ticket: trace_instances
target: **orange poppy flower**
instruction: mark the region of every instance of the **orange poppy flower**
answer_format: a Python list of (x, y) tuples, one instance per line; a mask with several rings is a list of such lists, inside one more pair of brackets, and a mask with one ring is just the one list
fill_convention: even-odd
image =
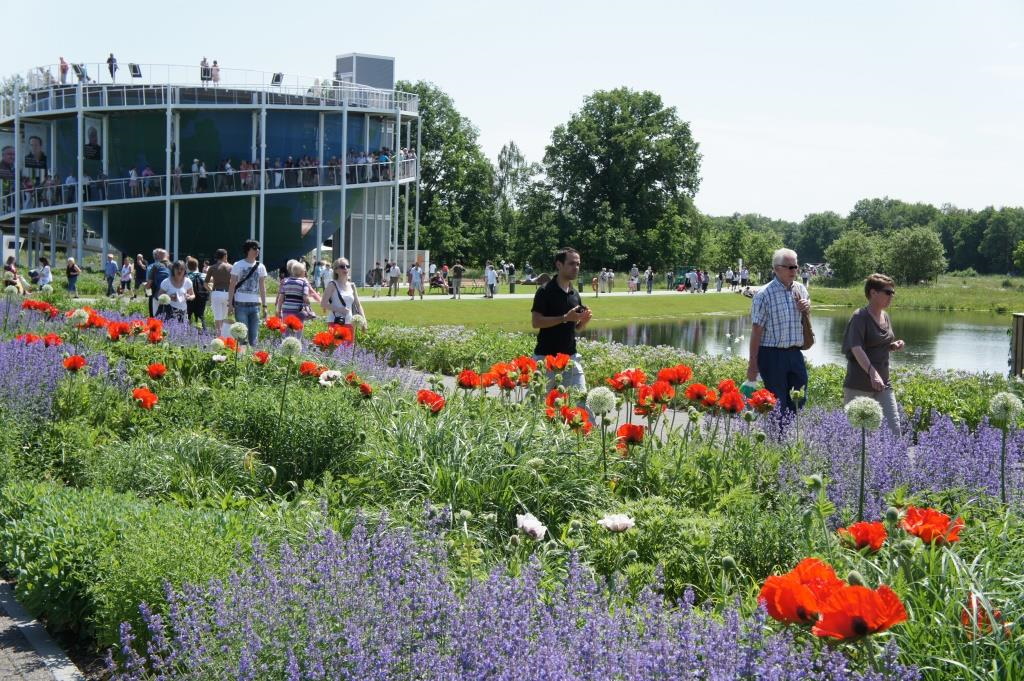
[(591, 432), (593, 426), (588, 413), (584, 408), (563, 406), (560, 411), (564, 422), (572, 430), (578, 434), (586, 435)]
[(975, 593), (971, 592), (961, 614), (961, 622), (967, 633), (968, 637), (972, 638), (976, 635), (984, 635), (992, 632), (992, 619), (998, 624), (1003, 624), (1004, 634), (1008, 637), (1012, 635), (1010, 624), (1004, 623), (1001, 611), (997, 609), (991, 609), (991, 620), (989, 616), (989, 612), (982, 604)]
[(70, 355), (63, 360), (63, 366), (68, 371), (74, 373), (85, 367), (87, 362), (84, 356), (76, 354), (77, 355)]
[(642, 426), (633, 424), (622, 424), (616, 431), (617, 448), (622, 451), (627, 451), (630, 445), (642, 443), (644, 438), (645, 430)]
[(754, 392), (749, 398), (748, 403), (752, 408), (759, 413), (766, 413), (772, 411), (775, 407), (777, 403), (777, 399), (773, 393), (769, 390), (763, 388)]
[(708, 389), (704, 384), (698, 383), (693, 383), (687, 387), (684, 394), (686, 398), (692, 402), (702, 402), (704, 399)]
[(568, 406), (570, 398), (569, 394), (556, 388), (549, 392), (545, 399), (545, 405), (549, 408), (559, 409), (564, 406)]
[(158, 396), (146, 387), (141, 387), (133, 390), (133, 397), (142, 409), (151, 410), (155, 404), (159, 401)]
[(564, 353), (558, 353), (554, 355), (547, 355), (545, 358), (545, 366), (548, 371), (555, 372), (560, 372), (564, 370), (570, 360), (570, 356)]
[(718, 394), (714, 389), (708, 388), (705, 393), (704, 398), (702, 404), (707, 408), (712, 408), (717, 405), (718, 398)]
[(907, 613), (900, 599), (888, 586), (882, 585), (876, 590), (861, 586), (852, 586), (848, 585), (834, 591), (821, 605), (821, 616), (811, 632), (820, 637), (829, 637), (841, 640), (858, 638), (883, 631), (907, 619)]
[(735, 388), (734, 390), (723, 392), (716, 405), (727, 413), (734, 414), (738, 414), (743, 411), (745, 406), (743, 397)]
[(365, 382), (359, 383), (358, 389), (360, 393), (363, 397), (367, 399), (371, 398), (373, 394), (373, 390), (372, 386)]
[(843, 542), (859, 550), (865, 547), (869, 547), (871, 552), (876, 552), (880, 550), (888, 536), (884, 524), (880, 522), (857, 522), (846, 528), (840, 528), (837, 532)]
[(901, 526), (909, 533), (921, 538), (925, 543), (930, 544), (936, 543), (941, 544), (959, 541), (959, 532), (965, 525), (963, 519), (959, 517), (951, 522), (950, 516), (944, 514), (937, 510), (928, 508), (923, 509), (912, 506), (908, 506)]
[(653, 396), (654, 401), (661, 404), (666, 404), (672, 400), (675, 397), (676, 391), (672, 384), (667, 381), (658, 379), (652, 386)]
[(165, 365), (161, 363), (151, 363), (147, 368), (147, 372), (150, 378), (155, 379), (161, 379), (166, 373), (167, 369)]
[(733, 380), (728, 378), (721, 380), (718, 384), (718, 391), (722, 394), (738, 390), (737, 386)]
[(282, 333), (287, 329), (282, 319), (276, 316), (271, 316), (266, 319), (265, 324), (266, 328), (279, 333)]
[(270, 358), (270, 354), (265, 351), (261, 350), (257, 351), (253, 354), (253, 361), (261, 365), (265, 365), (269, 362)]
[(768, 577), (757, 599), (764, 604), (769, 614), (775, 619), (786, 623), (809, 624), (816, 620), (822, 603), (834, 591), (844, 586), (845, 582), (839, 578), (831, 566), (815, 558), (805, 558), (791, 571), (783, 575)]
[(442, 395), (430, 390), (423, 389), (417, 392), (417, 402), (429, 408), (432, 413), (436, 414), (444, 408), (446, 401)]
[(295, 315), (287, 315), (283, 321), (283, 325), (292, 331), (299, 332), (303, 330), (304, 324), (300, 318)]

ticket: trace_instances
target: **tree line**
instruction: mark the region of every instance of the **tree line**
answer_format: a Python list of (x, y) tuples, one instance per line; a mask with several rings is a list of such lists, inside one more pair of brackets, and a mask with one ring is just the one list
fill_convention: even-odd
[(928, 280), (949, 269), (1003, 274), (1024, 267), (1024, 214), (1022, 207), (987, 208), (978, 211), (882, 198), (863, 198), (844, 216), (834, 212), (812, 213), (798, 223), (757, 215), (707, 216), (696, 209), (693, 201), (700, 184), (701, 153), (688, 124), (655, 93), (624, 88), (593, 92), (567, 121), (554, 129), (542, 160), (529, 161), (513, 141), (506, 144), (493, 164), (479, 147), (477, 127), (457, 110), (453, 99), (430, 81), (401, 82), (396, 87), (419, 95), (423, 129), (421, 161), (421, 244), (442, 261), (462, 260), (474, 264), (508, 257), (543, 264), (558, 246), (571, 243), (586, 254), (587, 267), (626, 269), (633, 263), (660, 270), (694, 265), (714, 271), (731, 266), (741, 257), (753, 271), (769, 272), (771, 252), (783, 245), (796, 249), (803, 263), (829, 262), (840, 282), (854, 281), (875, 270), (885, 271), (902, 282)]

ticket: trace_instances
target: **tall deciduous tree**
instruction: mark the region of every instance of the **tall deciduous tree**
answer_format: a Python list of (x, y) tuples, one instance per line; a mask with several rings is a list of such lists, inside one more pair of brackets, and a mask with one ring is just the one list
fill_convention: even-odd
[[(675, 107), (666, 107), (659, 96), (652, 92), (621, 88), (608, 91), (598, 91), (587, 97), (582, 108), (566, 123), (555, 128), (545, 154), (545, 168), (563, 215), (570, 225), (572, 241), (598, 250), (584, 255), (591, 262), (620, 267), (628, 261), (642, 260), (648, 255), (641, 251), (646, 232), (657, 227), (672, 203), (680, 215), (691, 209), (686, 199), (692, 198), (698, 190), (700, 157), (688, 123), (680, 119)], [(612, 230), (602, 234), (593, 234), (599, 230)]]
[(945, 271), (947, 263), (942, 243), (937, 231), (931, 227), (917, 226), (894, 231), (887, 237), (883, 261), (886, 272), (900, 283), (915, 283), (922, 280), (930, 281)]
[(834, 212), (828, 211), (827, 212), (808, 214), (801, 223), (799, 241), (793, 247), (798, 253), (800, 261), (806, 263), (818, 263), (824, 261), (825, 251), (842, 233), (846, 225), (844, 218)]
[(877, 237), (855, 230), (846, 232), (830, 245), (826, 250), (826, 258), (832, 269), (837, 282), (844, 284), (851, 283), (863, 278), (877, 269), (878, 261), (878, 246)]
[(497, 254), (499, 249), (507, 246), (502, 239), (495, 243), (495, 217), (493, 207), (494, 169), (478, 144), (478, 131), (466, 117), (459, 113), (452, 98), (431, 82), (424, 81), (398, 81), (396, 89), (419, 95), (422, 130), (419, 153), (421, 172), (420, 193), (421, 247), (432, 249), (435, 260), (442, 261), (460, 257), (470, 262), (477, 262)]

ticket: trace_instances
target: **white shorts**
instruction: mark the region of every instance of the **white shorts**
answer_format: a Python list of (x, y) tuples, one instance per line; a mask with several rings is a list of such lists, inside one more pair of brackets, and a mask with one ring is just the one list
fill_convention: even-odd
[(228, 301), (228, 292), (224, 291), (212, 291), (210, 295), (210, 301), (215, 321), (221, 321), (227, 319)]

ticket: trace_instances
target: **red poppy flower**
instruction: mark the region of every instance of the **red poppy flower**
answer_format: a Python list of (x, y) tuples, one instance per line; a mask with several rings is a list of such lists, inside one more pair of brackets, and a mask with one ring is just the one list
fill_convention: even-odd
[(107, 329), (108, 338), (113, 342), (119, 341), (122, 335), (121, 331), (118, 325), (114, 324), (110, 324)]
[(692, 402), (697, 403), (702, 402), (704, 399), (708, 389), (704, 384), (698, 383), (693, 383), (687, 387), (684, 394), (686, 398)]
[(738, 389), (734, 381), (729, 378), (721, 380), (718, 384), (718, 389), (719, 393), (724, 394), (730, 392), (737, 391)]
[(345, 376), (345, 380), (348, 385), (355, 386), (362, 382), (358, 376), (353, 370)]
[(767, 579), (757, 599), (765, 604), (768, 614), (775, 619), (786, 623), (809, 624), (815, 621), (820, 610), (820, 605), (834, 590), (842, 588), (845, 584), (836, 574), (832, 567), (815, 558), (805, 558), (792, 571), (780, 576), (772, 576)]
[(40, 336), (30, 333), (26, 333), (16, 336), (15, 339), (17, 341), (23, 341), (26, 345), (30, 345), (43, 340)]
[(642, 426), (628, 423), (620, 426), (616, 432), (617, 448), (622, 451), (627, 451), (630, 445), (642, 443), (644, 438), (645, 430)]
[(876, 552), (881, 549), (888, 535), (884, 524), (880, 522), (857, 522), (846, 528), (840, 528), (837, 532), (843, 541), (858, 550), (869, 546), (871, 552)]
[(73, 373), (78, 371), (87, 365), (86, 359), (81, 355), (75, 354), (77, 355), (70, 355), (63, 360), (63, 365), (65, 369)]
[(40, 312), (51, 318), (56, 317), (59, 313), (59, 309), (48, 302), (30, 299), (27, 299), (22, 302), (21, 308), (24, 309), (32, 310)]
[(43, 336), (43, 342), (46, 347), (59, 346), (63, 344), (63, 340), (58, 334), (54, 333), (50, 333)]
[(708, 388), (705, 393), (704, 398), (702, 403), (704, 407), (709, 408), (709, 409), (715, 407), (718, 401), (718, 394), (714, 389)]
[(558, 354), (545, 356), (545, 366), (548, 371), (557, 373), (563, 371), (567, 366), (570, 360), (570, 356), (564, 353), (556, 353)]
[(832, 592), (821, 606), (821, 617), (812, 629), (812, 633), (820, 637), (829, 637), (841, 640), (858, 638), (883, 631), (907, 619), (906, 611), (898, 596), (888, 586), (882, 585), (876, 590), (861, 586), (851, 586), (847, 585)]
[(677, 381), (680, 384), (688, 382), (692, 377), (693, 373), (692, 368), (684, 364), (679, 364), (674, 367), (676, 373)]
[(147, 334), (147, 339), (148, 343), (152, 344), (156, 344), (160, 343), (163, 339), (163, 334), (156, 331), (152, 331)]
[(659, 370), (656, 377), (658, 381), (664, 381), (672, 385), (676, 385), (680, 382), (677, 367), (667, 367)]
[(167, 369), (165, 365), (161, 363), (150, 363), (147, 368), (147, 372), (150, 378), (155, 379), (161, 379), (166, 373)]
[(311, 361), (303, 361), (300, 365), (299, 369), (301, 375), (317, 377), (322, 373), (328, 368)]
[(358, 389), (360, 393), (363, 397), (368, 399), (372, 397), (373, 393), (373, 389), (372, 386), (365, 382), (359, 383)]
[(659, 380), (652, 385), (653, 393), (653, 398), (655, 402), (662, 404), (667, 404), (675, 397), (676, 391), (672, 384), (669, 381)]
[(950, 517), (934, 509), (925, 509), (909, 506), (901, 525), (907, 532), (920, 538), (927, 544), (940, 543), (952, 543), (959, 540), (959, 532), (965, 525), (963, 519), (958, 517), (955, 521), (951, 521)]
[(459, 387), (467, 390), (471, 390), (479, 388), (481, 384), (481, 376), (475, 371), (468, 369), (464, 369), (459, 374), (457, 378), (457, 383)]
[(163, 322), (161, 319), (150, 317), (144, 322), (140, 328), (145, 330), (146, 333), (156, 333), (163, 334)]
[(961, 614), (961, 622), (966, 631), (969, 638), (974, 638), (975, 634), (984, 635), (992, 632), (992, 619), (998, 624), (1003, 624), (1004, 633), (1007, 637), (1011, 636), (1011, 629), (1009, 623), (1004, 623), (1001, 610), (991, 609), (991, 620), (988, 611), (979, 600), (976, 593), (971, 592)]
[(741, 393), (736, 390), (723, 392), (716, 405), (728, 414), (738, 414), (742, 412), (745, 406), (744, 400)]
[(279, 333), (283, 333), (286, 329), (284, 322), (278, 316), (271, 316), (266, 319), (265, 324), (266, 328)]
[(423, 389), (417, 392), (417, 402), (429, 408), (431, 412), (435, 414), (439, 412), (444, 408), (446, 401), (442, 395), (430, 390)]
[(754, 392), (748, 400), (748, 404), (756, 411), (763, 414), (772, 411), (775, 407), (777, 403), (777, 399), (773, 393), (769, 390), (763, 388)]
[(630, 368), (622, 371), (616, 374), (611, 378), (607, 380), (608, 385), (614, 390), (618, 392), (634, 388), (646, 383), (647, 378), (645, 373), (641, 370), (637, 368)]
[(636, 390), (636, 405), (633, 412), (638, 415), (647, 416), (656, 415), (662, 413), (666, 408), (666, 404), (655, 404), (655, 392), (653, 386), (647, 385), (640, 385)]
[(559, 409), (564, 406), (568, 406), (570, 398), (569, 394), (556, 388), (549, 392), (545, 399), (545, 404), (548, 409)]
[(481, 387), (488, 387), (492, 386), (496, 384), (498, 380), (498, 374), (493, 371), (489, 371), (481, 374)]
[(268, 363), (270, 359), (270, 354), (266, 351), (260, 350), (253, 353), (253, 359), (257, 364), (264, 365)]
[(318, 333), (313, 336), (312, 343), (322, 350), (324, 351), (328, 351), (334, 348), (336, 344), (336, 337), (331, 331), (324, 331)]
[(593, 425), (590, 420), (588, 412), (584, 408), (563, 406), (560, 411), (563, 420), (568, 427), (578, 434), (586, 435), (591, 432)]
[(297, 332), (302, 332), (304, 325), (301, 319), (295, 315), (289, 315), (284, 318), (283, 323), (290, 330)]
[(353, 329), (350, 325), (337, 324), (333, 324), (329, 327), (336, 341), (336, 345), (353, 343), (354, 335)]
[(140, 407), (147, 410), (151, 410), (155, 404), (159, 401), (158, 396), (146, 387), (141, 387), (133, 390), (133, 397)]
[[(533, 374), (538, 370), (538, 362), (529, 356), (525, 355), (516, 358), (513, 362), (520, 373), (520, 383), (528, 383)], [(523, 378), (524, 373), (527, 377), (524, 382)]]

